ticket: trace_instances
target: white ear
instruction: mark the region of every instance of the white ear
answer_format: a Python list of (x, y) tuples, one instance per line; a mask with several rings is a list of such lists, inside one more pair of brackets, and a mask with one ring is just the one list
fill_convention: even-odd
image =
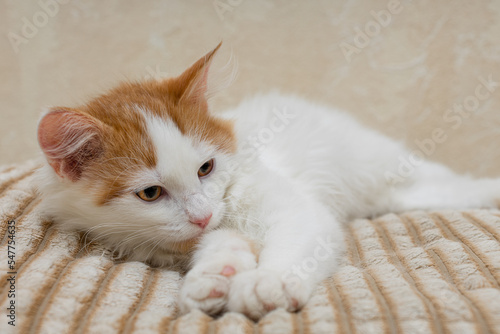
[(95, 119), (76, 110), (65, 108), (53, 108), (43, 116), (39, 123), (38, 130), (38, 141), (41, 148), (45, 155), (47, 160), (57, 174), (61, 177), (76, 181), (80, 178), (83, 171), (89, 162), (101, 155), (103, 151), (102, 139), (103, 125)]

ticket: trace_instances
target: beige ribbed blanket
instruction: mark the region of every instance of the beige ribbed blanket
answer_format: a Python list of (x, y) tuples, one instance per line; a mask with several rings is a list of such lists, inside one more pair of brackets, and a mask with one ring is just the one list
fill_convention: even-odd
[[(114, 263), (104, 247), (96, 245), (84, 249), (78, 233), (62, 232), (41, 217), (38, 207), (40, 201), (33, 189), (33, 162), (23, 165), (0, 168), (0, 208), (2, 240), (0, 250), (0, 304), (3, 311), (0, 320), (0, 333), (232, 333), (500, 333), (500, 212), (479, 210), (427, 212), (411, 212), (400, 215), (389, 214), (375, 220), (355, 220), (348, 226), (347, 249), (339, 271), (320, 286), (302, 311), (293, 315), (280, 309), (270, 313), (257, 324), (239, 314), (229, 313), (215, 320), (198, 311), (179, 317), (176, 308), (176, 297), (183, 278), (178, 272), (165, 269), (155, 269), (138, 262)], [(7, 265), (9, 233), (7, 227), (9, 221), (15, 221), (15, 298), (9, 298), (10, 283)], [(15, 301), (16, 328), (9, 325), (5, 312), (11, 300)]]

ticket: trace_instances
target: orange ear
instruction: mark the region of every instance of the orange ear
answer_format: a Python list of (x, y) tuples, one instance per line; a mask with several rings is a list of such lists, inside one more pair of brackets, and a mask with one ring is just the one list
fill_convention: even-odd
[(222, 44), (222, 41), (216, 48), (208, 53), (200, 59), (178, 77), (174, 79), (176, 87), (180, 97), (180, 102), (187, 102), (189, 103), (206, 105), (206, 99), (208, 72), (213, 57)]
[(84, 169), (90, 161), (98, 157), (103, 151), (102, 136), (103, 130), (100, 122), (76, 110), (67, 108), (52, 108), (41, 120), (38, 127), (38, 138), (39, 144), (49, 163), (55, 171), (60, 177), (67, 178), (73, 181), (77, 181), (80, 177)]

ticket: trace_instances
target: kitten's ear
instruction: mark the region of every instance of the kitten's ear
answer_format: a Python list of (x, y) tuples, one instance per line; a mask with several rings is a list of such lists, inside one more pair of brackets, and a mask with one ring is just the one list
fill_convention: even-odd
[(222, 42), (217, 45), (217, 47), (200, 59), (178, 77), (175, 80), (176, 89), (178, 90), (180, 98), (180, 102), (186, 102), (196, 104), (206, 105), (206, 98), (208, 74), (211, 62), (215, 54), (222, 44)]
[(80, 178), (85, 167), (93, 160), (102, 154), (103, 150), (103, 145), (102, 136), (104, 129), (104, 125), (92, 117), (73, 109), (65, 108), (52, 108), (41, 119), (38, 126), (38, 141), (41, 148), (45, 155), (47, 160), (57, 174), (63, 178), (67, 178), (72, 181), (76, 181)]

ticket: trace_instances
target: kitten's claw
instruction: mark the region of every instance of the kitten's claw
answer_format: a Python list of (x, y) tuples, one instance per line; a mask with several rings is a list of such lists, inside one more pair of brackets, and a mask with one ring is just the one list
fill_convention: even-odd
[(225, 294), (225, 292), (216, 290), (217, 289), (212, 289), (210, 293), (207, 298), (216, 298), (223, 297)]
[(231, 266), (225, 266), (221, 273), (221, 275), (228, 277), (232, 276), (236, 274), (236, 270)]

